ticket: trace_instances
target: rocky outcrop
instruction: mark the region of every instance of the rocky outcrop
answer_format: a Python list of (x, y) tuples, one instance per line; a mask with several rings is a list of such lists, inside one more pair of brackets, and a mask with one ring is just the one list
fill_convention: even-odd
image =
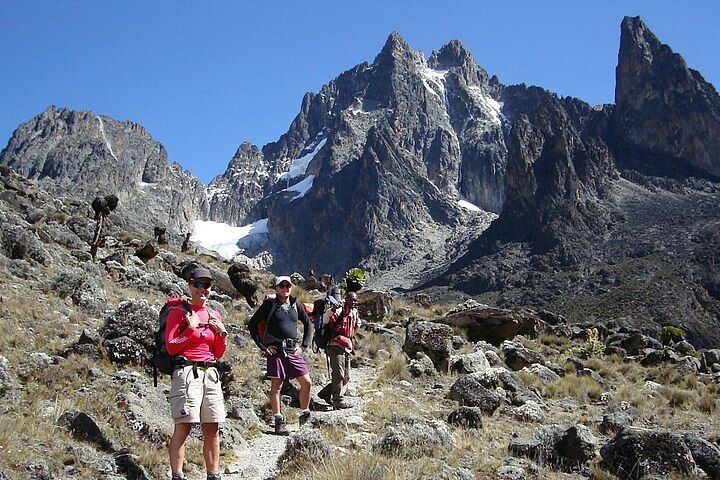
[(720, 179), (720, 97), (713, 85), (705, 81), (700, 73), (688, 67), (684, 59), (667, 45), (660, 42), (639, 17), (626, 17), (622, 22), (615, 91), (616, 108), (612, 120), (614, 139), (613, 149), (621, 167), (639, 170), (649, 175), (666, 176), (709, 176)]
[(95, 197), (116, 194), (120, 203), (115, 213), (130, 227), (149, 234), (155, 226), (164, 226), (177, 233), (189, 231), (194, 220), (205, 215), (208, 207), (203, 185), (199, 180), (176, 164), (169, 164), (165, 148), (153, 139), (142, 126), (131, 122), (120, 122), (106, 116), (97, 115), (91, 111), (73, 111), (52, 106), (41, 114), (18, 127), (0, 155), (0, 163), (11, 167), (22, 176), (36, 181), (45, 189), (52, 193), (69, 194), (89, 201)]
[(207, 187), (209, 203), (208, 220), (215, 220), (234, 225), (242, 225), (248, 222), (248, 215), (254, 206), (272, 186), (274, 178), (270, 176), (267, 164), (261, 151), (255, 146), (249, 143), (243, 143), (238, 149), (224, 173), (214, 178)]

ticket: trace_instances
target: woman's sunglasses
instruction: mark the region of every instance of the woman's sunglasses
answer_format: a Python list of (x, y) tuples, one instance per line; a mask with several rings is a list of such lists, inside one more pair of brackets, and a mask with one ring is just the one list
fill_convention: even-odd
[(199, 288), (210, 289), (212, 286), (212, 282), (205, 282), (195, 281), (191, 283), (195, 288)]

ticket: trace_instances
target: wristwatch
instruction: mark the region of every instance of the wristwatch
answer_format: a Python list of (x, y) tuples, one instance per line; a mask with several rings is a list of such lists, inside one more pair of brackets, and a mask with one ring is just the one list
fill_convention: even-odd
[(221, 331), (220, 334), (221, 337), (227, 337), (228, 335), (227, 331), (223, 330), (225, 331)]

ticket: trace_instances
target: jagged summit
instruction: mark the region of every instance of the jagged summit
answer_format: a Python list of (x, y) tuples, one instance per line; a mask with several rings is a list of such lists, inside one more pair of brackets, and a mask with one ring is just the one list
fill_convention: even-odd
[[(130, 185), (127, 199), (152, 192), (171, 213), (176, 209), (236, 225), (266, 219), (269, 242), (246, 254), (273, 258), (272, 271), (327, 271), (338, 276), (354, 265), (365, 268), (376, 287), (407, 289), (417, 285), (449, 290), (487, 297), (501, 306), (528, 305), (561, 308), (562, 312), (580, 316), (600, 310), (613, 319), (625, 314), (623, 295), (640, 297), (633, 311), (639, 321), (672, 322), (681, 317), (694, 338), (718, 338), (706, 328), (720, 317), (720, 276), (702, 259), (716, 249), (720, 164), (720, 104), (716, 90), (667, 46), (662, 44), (639, 18), (627, 18), (622, 22), (615, 105), (594, 107), (577, 98), (561, 97), (540, 87), (506, 86), (488, 76), (459, 41), (450, 41), (426, 59), (394, 31), (372, 63), (360, 63), (303, 98), (300, 110), (283, 136), (261, 148), (241, 143), (224, 174), (212, 180), (207, 192), (209, 206), (192, 210), (182, 198), (162, 196), (193, 189), (172, 180), (164, 149), (147, 135), (112, 119), (81, 113), (53, 120), (57, 113), (47, 113), (38, 126), (22, 125), (3, 154), (2, 163), (17, 165), (25, 175), (54, 181), (57, 188)], [(648, 284), (660, 286), (644, 296)], [(672, 272), (669, 281), (656, 272)]]
[(620, 47), (616, 72), (616, 107), (612, 125), (615, 133), (618, 146), (614, 151), (624, 167), (634, 168), (650, 174), (670, 175), (682, 177), (690, 175), (710, 175), (720, 178), (720, 97), (713, 85), (706, 82), (700, 73), (687, 67), (685, 60), (667, 45), (660, 42), (639, 17), (627, 17), (622, 21)]

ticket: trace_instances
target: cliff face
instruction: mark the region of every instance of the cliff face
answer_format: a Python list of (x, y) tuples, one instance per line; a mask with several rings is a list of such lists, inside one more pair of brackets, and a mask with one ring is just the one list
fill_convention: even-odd
[(169, 165), (165, 148), (155, 141), (142, 126), (131, 122), (119, 122), (105, 116), (99, 116), (90, 111), (75, 111), (51, 107), (43, 113), (18, 127), (0, 156), (0, 164), (8, 165), (21, 175), (37, 181), (42, 187), (51, 192), (77, 195), (81, 198), (91, 200), (95, 197), (115, 193), (120, 199), (117, 213), (129, 226), (150, 233), (155, 226), (162, 226), (179, 233), (191, 230), (193, 220), (204, 215), (208, 207), (202, 182), (176, 164)]
[[(392, 34), (372, 64), (361, 64), (335, 78), (316, 94), (306, 94), (300, 112), (285, 135), (276, 142), (262, 147), (262, 155), (251, 158), (254, 169), (267, 174), (267, 182), (232, 181), (233, 164), (222, 178), (233, 184), (234, 194), (222, 196), (211, 210), (211, 219), (242, 223), (234, 212), (245, 211), (244, 223), (268, 216), (270, 237), (279, 249), (283, 267), (300, 271), (312, 268), (339, 273), (359, 263), (376, 272), (417, 260), (412, 251), (427, 246), (428, 250), (443, 245), (466, 223), (487, 224), (493, 213), (471, 212), (457, 205), (463, 199), (488, 212), (499, 212), (504, 202), (506, 153), (501, 106), (497, 99), (501, 89), (496, 79), (491, 80), (459, 42), (451, 42), (425, 60), (420, 52), (413, 51), (399, 35)], [(245, 208), (246, 198), (255, 198), (262, 189), (262, 199), (253, 207)], [(429, 236), (422, 233), (432, 230), (437, 234)]]
[(703, 176), (720, 177), (720, 99), (715, 88), (703, 79), (700, 73), (687, 67), (685, 61), (667, 45), (661, 43), (639, 17), (626, 17), (622, 23), (615, 92), (616, 108), (612, 121), (613, 135), (613, 149), (621, 167), (639, 170), (650, 175), (669, 175), (674, 177)]
[(536, 87), (513, 86), (503, 89), (504, 112), (513, 122), (505, 141), (507, 148), (507, 196), (499, 217), (446, 272), (424, 286), (431, 292), (449, 288), (491, 298), (501, 306), (531, 305), (553, 309), (575, 320), (628, 319), (643, 328), (658, 330), (663, 325), (679, 326), (701, 345), (716, 345), (720, 340), (720, 298), (717, 286), (720, 272), (710, 253), (720, 235), (720, 184), (718, 180), (718, 98), (716, 90), (667, 46), (660, 43), (638, 18), (626, 18), (622, 23), (615, 106), (593, 107), (573, 98), (561, 99)]

